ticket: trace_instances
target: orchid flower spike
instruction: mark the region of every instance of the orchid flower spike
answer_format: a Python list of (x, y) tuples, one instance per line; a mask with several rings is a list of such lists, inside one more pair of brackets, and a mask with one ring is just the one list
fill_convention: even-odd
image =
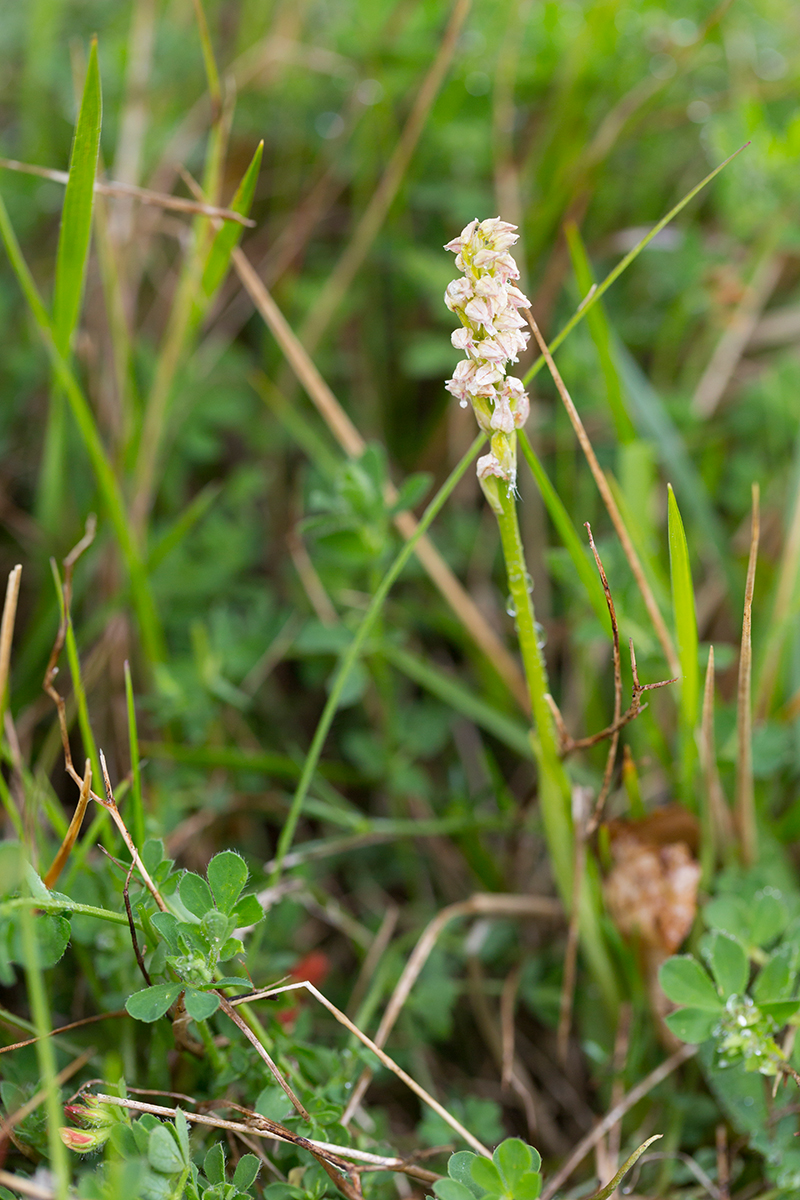
[(498, 218), (472, 221), (444, 248), (456, 254), (455, 264), (464, 275), (447, 285), (444, 304), (459, 317), (462, 326), (451, 334), (452, 344), (466, 354), (444, 386), (466, 407), (470, 403), (481, 428), (491, 436), (490, 452), (478, 460), (477, 473), (486, 497), (497, 512), (501, 504), (498, 488), (504, 481), (510, 494), (516, 486), (516, 431), (528, 418), (529, 404), (521, 379), (506, 376), (507, 364), (518, 362), (519, 353), (526, 348), (529, 336), (519, 309), (529, 307), (529, 301), (511, 281), (519, 279), (519, 270), (508, 250), (518, 241), (517, 227)]

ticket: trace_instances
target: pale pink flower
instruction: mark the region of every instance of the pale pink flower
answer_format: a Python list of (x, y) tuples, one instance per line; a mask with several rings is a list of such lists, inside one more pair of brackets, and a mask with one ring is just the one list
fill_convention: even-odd
[(503, 382), (504, 374), (497, 366), (490, 362), (479, 364), (470, 364), (476, 367), (471, 378), (470, 389), (473, 395), (480, 395), (493, 396), (496, 384)]
[(505, 363), (510, 357), (505, 347), (500, 344), (499, 337), (495, 339), (487, 338), (475, 344), (476, 356), (485, 360), (496, 364)]
[(469, 243), (474, 231), (478, 226), (478, 220), (476, 218), (466, 226), (458, 237), (445, 244), (444, 248), (449, 251), (460, 252), (465, 244)]
[(502, 391), (496, 395), (494, 411), (491, 420), (491, 429), (507, 434), (511, 434), (515, 428), (514, 416), (511, 410), (508, 392)]
[(451, 342), (454, 347), (471, 354), (475, 348), (475, 335), (472, 329), (468, 327), (462, 327), (452, 332), (451, 337)]
[(464, 311), (467, 318), (476, 325), (481, 326), (489, 333), (492, 329), (492, 322), (495, 314), (491, 302), (487, 297), (476, 296), (466, 304)]
[(480, 232), (486, 240), (494, 249), (503, 250), (508, 249), (519, 240), (519, 236), (516, 232), (517, 226), (503, 221), (499, 217), (485, 219), (479, 226)]
[(505, 289), (505, 293), (509, 304), (516, 308), (530, 308), (530, 302), (526, 296), (518, 288), (511, 284), (506, 284)]
[(506, 401), (513, 416), (514, 428), (521, 428), (527, 420), (530, 409), (528, 396), (520, 379), (510, 376), (505, 379), (502, 386), (499, 390), (499, 403)]
[(456, 309), (463, 308), (472, 297), (474, 293), (471, 282), (466, 278), (462, 276), (448, 284), (445, 294), (445, 304), (450, 311), (455, 311)]
[(488, 477), (493, 476), (504, 478), (503, 468), (494, 453), (490, 453), (480, 457), (477, 461), (477, 472), (478, 478), (482, 480)]
[(476, 372), (476, 364), (468, 360), (462, 360), (457, 365), (451, 378), (445, 382), (445, 388), (458, 399), (462, 407), (467, 407), (471, 394), (471, 389), (470, 385)]

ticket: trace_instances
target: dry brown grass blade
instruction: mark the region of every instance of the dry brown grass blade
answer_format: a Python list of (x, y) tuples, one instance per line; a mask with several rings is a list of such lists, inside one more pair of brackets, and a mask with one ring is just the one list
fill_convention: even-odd
[(44, 877), (45, 886), (49, 889), (53, 888), (61, 873), (79, 833), (90, 797), (91, 785), (91, 763), (87, 757), (85, 764), (84, 777), (81, 785), (78, 803), (67, 831), (52, 864)]
[(395, 930), (400, 913), (400, 907), (393, 903), (388, 906), (363, 962), (348, 1002), (348, 1015), (355, 1016), (373, 978), (378, 965), (390, 942)]
[(713, 415), (731, 379), (753, 333), (763, 310), (775, 288), (781, 275), (784, 261), (782, 256), (776, 254), (771, 246), (757, 264), (749, 284), (727, 327), (721, 337), (697, 386), (691, 405), (693, 411), (698, 417), (707, 418)]
[(734, 835), (732, 817), (722, 787), (717, 767), (714, 725), (714, 685), (715, 667), (714, 648), (711, 644), (705, 679), (699, 749), (715, 855), (724, 854), (733, 843)]
[(460, 34), (472, 0), (455, 0), (448, 23), (437, 53), (421, 85), (398, 142), (379, 183), (356, 228), (348, 245), (315, 301), (301, 330), (301, 340), (311, 353), (319, 342), (364, 260), (397, 194), (431, 109), (453, 57)]
[(751, 539), (745, 592), (737, 696), (737, 756), (735, 810), (735, 819), (743, 862), (749, 866), (755, 861), (758, 854), (752, 761), (752, 720), (751, 697), (752, 655), (752, 606), (760, 531), (759, 487), (755, 482), (752, 486), (752, 508)]
[(243, 1019), (230, 1002), (221, 992), (217, 992), (221, 1009), (237, 1027), (248, 1040), (265, 1063), (273, 1077), (284, 1092), (297, 1112), (307, 1121), (311, 1121), (310, 1115), (281, 1073), (257, 1035)]
[[(232, 253), (232, 263), (258, 311), (270, 329), (300, 383), (346, 454), (352, 457), (359, 457), (367, 447), (365, 441), (330, 389), (242, 250), (237, 247)], [(529, 709), (528, 691), (520, 667), (426, 535), (417, 544), (416, 553), (432, 580), (525, 712)], [(411, 538), (418, 524), (411, 513), (403, 512), (396, 517), (395, 524), (404, 538)], [(387, 498), (390, 502), (398, 495), (391, 485), (387, 490)]]
[(305, 989), (327, 1009), (346, 1029), (360, 1040), (379, 1059), (382, 1064), (395, 1075), (426, 1104), (430, 1107), (444, 1120), (478, 1153), (486, 1157), (492, 1157), (488, 1149), (419, 1084), (400, 1067), (393, 1060), (384, 1050), (359, 1029), (354, 1023), (312, 984), (308, 980), (279, 986), (237, 998), (233, 1003), (250, 1003), (258, 999), (264, 999), (288, 992)]
[[(773, 635), (768, 641), (757, 684), (754, 707), (757, 720), (765, 720), (768, 714), (778, 677), (792, 604), (800, 563), (800, 485), (798, 485), (789, 526), (781, 556), (774, 603), (769, 623), (770, 631)], [(773, 636), (776, 630), (779, 636)]]
[[(247, 227), (255, 227), (255, 221), (231, 210), (154, 191), (131, 184), (114, 181), (105, 182), (98, 180), (95, 184), (95, 191), (105, 195), (134, 198), (143, 203), (165, 209), (194, 215), (198, 214), (223, 220), (231, 221)], [(68, 183), (68, 172), (38, 166), (0, 157), (0, 167), (35, 176), (64, 185)]]
[(0, 623), (0, 715), (4, 709), (9, 677), (11, 651), (22, 569), (21, 565), (16, 565), (9, 574), (2, 616)]
[(17, 1176), (10, 1172), (0, 1169), (0, 1184), (25, 1197), (30, 1197), (34, 1200), (55, 1200), (55, 1192), (50, 1188), (34, 1182), (33, 1180)]
[[(102, 1013), (70, 1023), (52, 1030), (48, 1036), (55, 1037), (84, 1026), (111, 1019), (128, 1018), (127, 1011), (123, 1009), (107, 1013)], [(32, 1045), (40, 1040), (38, 1035), (9, 1045), (0, 1047), (0, 1055)]]
[[(466, 900), (457, 902), (444, 908), (426, 927), (408, 961), (389, 1001), (375, 1036), (376, 1045), (383, 1047), (413, 986), (444, 928), (452, 921), (462, 916), (479, 915), (538, 916), (558, 919), (564, 915), (560, 901), (547, 897), (489, 894), (477, 894)], [(361, 1101), (372, 1078), (372, 1073), (366, 1067), (359, 1079), (342, 1118), (342, 1124), (347, 1125)]]
[(295, 526), (288, 531), (286, 538), (289, 552), (307, 598), (320, 623), (329, 627), (337, 624), (339, 620), (338, 614), (315, 568), (300, 534)]
[(681, 673), (679, 661), (671, 638), (644, 573), (642, 566), (609, 485), (597, 459), (586, 430), (543, 337), (529, 309), (526, 315), (568, 415), (624, 551), (625, 555), (640, 591), (655, 631), (672, 674), (678, 677)]
[(680, 1047), (677, 1051), (651, 1072), (616, 1104), (596, 1126), (580, 1141), (561, 1168), (549, 1179), (542, 1193), (540, 1200), (550, 1200), (600, 1139), (612, 1129), (633, 1106), (681, 1065), (697, 1053), (697, 1046), (687, 1044)]

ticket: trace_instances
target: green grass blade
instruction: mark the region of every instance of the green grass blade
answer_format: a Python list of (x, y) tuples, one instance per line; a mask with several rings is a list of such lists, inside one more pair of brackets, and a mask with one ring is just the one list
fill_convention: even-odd
[(382, 641), (379, 646), (380, 653), (394, 666), (405, 675), (472, 722), (494, 736), (522, 757), (533, 760), (533, 754), (528, 731), (525, 727), (475, 696), (473, 692), (460, 683), (418, 656), (387, 641)]
[(676, 499), (671, 484), (668, 487), (668, 534), (673, 610), (676, 640), (682, 675), (680, 695), (680, 711), (681, 715), (683, 780), (687, 793), (691, 792), (692, 774), (696, 750), (694, 734), (698, 716), (699, 678), (697, 621), (687, 539)]
[[(302, 771), (297, 762), (288, 756), (261, 752), (246, 751), (236, 747), (187, 746), (176, 743), (161, 743), (145, 741), (140, 747), (146, 757), (203, 768), (222, 768), (233, 771), (260, 773), (277, 778), (296, 780)], [(354, 771), (340, 764), (333, 763), (329, 764), (322, 763), (319, 767), (320, 774), (336, 781), (354, 783), (358, 777)]]
[(219, 108), (222, 97), (220, 81), (206, 16), (202, 4), (202, 0), (193, 0), (207, 81), (212, 104), (215, 109)]
[(132, 779), (131, 799), (128, 809), (130, 817), (130, 829), (135, 844), (140, 851), (144, 844), (146, 835), (145, 820), (142, 795), (139, 748), (135, 702), (129, 663), (126, 659), (124, 664), (125, 686)]
[[(193, 321), (200, 320), (210, 304), (228, 269), (232, 252), (240, 240), (243, 230), (241, 225), (232, 221), (224, 221), (213, 239), (203, 271), (200, 289), (200, 296), (196, 299), (193, 314)], [(261, 164), (264, 144), (261, 140), (229, 206), (232, 211), (248, 216), (252, 204)]]
[(210, 509), (222, 490), (222, 485), (217, 482), (212, 482), (202, 489), (188, 505), (174, 523), (167, 528), (152, 544), (148, 552), (147, 566), (150, 573), (154, 572), (178, 546)]
[[(629, 443), (636, 439), (636, 431), (627, 409), (622, 385), (613, 355), (611, 330), (602, 304), (596, 303), (590, 307), (587, 316), (588, 327), (597, 352), (606, 388), (607, 397), (619, 440), (623, 443)], [(577, 225), (571, 221), (565, 224), (565, 233), (568, 247), (581, 296), (587, 296), (594, 282), (589, 259)]]
[(55, 344), (50, 319), (20, 249), (4, 203), (0, 196), (0, 234), (13, 269), (43, 340), (58, 382), (65, 392), (83, 441), (105, 506), (118, 541), (129, 576), (132, 595), (144, 651), (151, 663), (163, 660), (165, 652), (162, 632), (147, 576), (134, 541), (120, 487), (108, 458), (90, 406), (74, 374)]
[[(102, 102), (96, 39), (92, 43), (80, 108), (72, 144), (67, 185), (62, 210), (56, 260), (53, 305), (53, 334), (57, 348), (65, 359), (69, 359), (71, 344), (79, 321), (90, 246), (96, 170), (98, 161), (102, 111)], [(54, 382), (50, 399), (36, 508), (39, 521), (48, 533), (55, 534), (61, 525), (66, 488), (66, 462), (67, 415), (62, 388)]]
[(83, 94), (72, 146), (68, 178), (62, 212), (56, 260), (53, 308), (53, 335), (57, 348), (63, 357), (68, 357), (71, 342), (79, 319), (90, 244), (94, 197), (94, 187), (99, 151), (102, 111), (102, 101), (96, 39), (92, 40)]
[[(548, 345), (552, 354), (600, 299), (608, 289), (646, 247), (655, 236), (672, 221), (693, 198), (709, 183), (739, 154), (746, 148), (746, 143), (721, 163), (682, 198), (620, 261), (599, 285), (590, 298), (579, 307), (567, 323)], [(546, 362), (541, 354), (534, 362), (524, 377), (526, 385), (541, 370)]]
[(578, 575), (585, 588), (590, 602), (597, 616), (605, 625), (608, 611), (601, 583), (594, 566), (590, 561), (586, 546), (579, 536), (565, 507), (547, 475), (524, 430), (520, 430), (518, 436), (519, 445), (535, 479), (550, 517), (576, 569)]
[(484, 442), (485, 436), (480, 434), (450, 474), (426, 508), (414, 534), (405, 544), (386, 573), (373, 596), (369, 607), (342, 661), (304, 762), (302, 774), (277, 846), (270, 883), (275, 883), (281, 874), (283, 861), (291, 845), (301, 812), (326, 739), (334, 718), (348, 677), (379, 615), (391, 588), (409, 560), (419, 540), (427, 530)]
[(55, 1049), (51, 1035), (52, 1027), (43, 974), (40, 965), (39, 948), (33, 913), (26, 903), (20, 907), (20, 928), (29, 1003), (37, 1038), (36, 1051), (41, 1082), (46, 1091), (47, 1137), (50, 1169), (54, 1177), (54, 1195), (57, 1200), (67, 1200), (70, 1178), (69, 1162), (66, 1148), (60, 1138), (59, 1129), (65, 1123), (57, 1080)]

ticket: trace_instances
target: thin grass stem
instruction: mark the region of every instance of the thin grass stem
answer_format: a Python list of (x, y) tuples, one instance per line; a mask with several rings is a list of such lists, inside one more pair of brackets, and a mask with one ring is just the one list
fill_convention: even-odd
[(59, 1130), (64, 1121), (57, 1081), (55, 1051), (51, 1036), (52, 1028), (43, 975), (40, 964), (38, 943), (32, 907), (20, 907), (20, 928), (24, 953), (24, 963), (31, 1014), (37, 1038), (36, 1051), (42, 1086), (46, 1092), (47, 1136), (50, 1168), (54, 1177), (54, 1192), (57, 1200), (68, 1200), (70, 1173), (67, 1151), (59, 1135)]

